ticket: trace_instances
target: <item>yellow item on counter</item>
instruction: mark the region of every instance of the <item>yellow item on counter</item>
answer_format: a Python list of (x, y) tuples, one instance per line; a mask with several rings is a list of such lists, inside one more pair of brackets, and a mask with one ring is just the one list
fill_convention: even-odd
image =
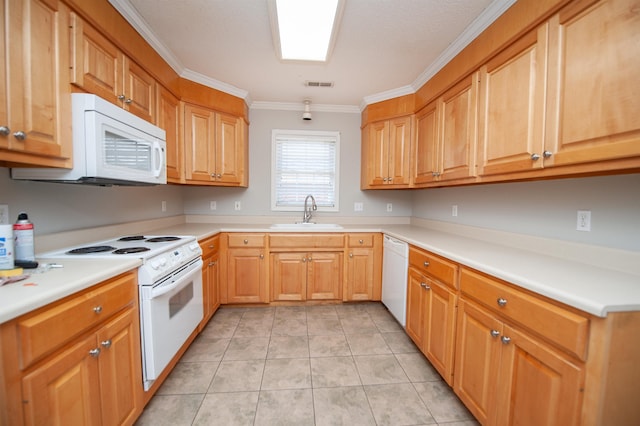
[(13, 268), (15, 269), (1, 270), (0, 271), (0, 277), (9, 277), (21, 275), (23, 274), (23, 268)]

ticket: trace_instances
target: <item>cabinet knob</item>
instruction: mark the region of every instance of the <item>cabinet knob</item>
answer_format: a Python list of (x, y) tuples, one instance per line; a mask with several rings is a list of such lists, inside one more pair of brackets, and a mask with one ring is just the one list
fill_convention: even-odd
[(245, 245), (248, 244), (248, 239), (244, 239), (243, 242)]
[(432, 172), (432, 176), (435, 177), (439, 177), (441, 173), (439, 172)]
[(117, 96), (118, 100), (122, 101), (123, 100), (125, 99), (125, 95), (123, 94), (121, 94)]
[(218, 174), (216, 175), (217, 179), (221, 179), (221, 174)]
[(99, 348), (95, 348), (90, 350), (89, 351), (89, 355), (92, 357), (98, 357), (101, 351)]
[(312, 257), (309, 257), (308, 260), (310, 263), (312, 261)]
[(393, 182), (393, 178), (391, 177), (389, 177), (388, 180), (389, 183), (392, 183)]
[(534, 161), (536, 161), (540, 159), (540, 155), (535, 153), (534, 152), (531, 156), (531, 160)]
[(302, 259), (303, 264), (304, 263), (308, 260), (304, 257)]
[(506, 305), (507, 303), (507, 299), (503, 298), (498, 298), (497, 300), (497, 304), (502, 307)]
[(109, 338), (108, 340), (102, 341), (101, 344), (104, 348), (110, 348), (112, 344), (112, 342)]
[(13, 136), (20, 141), (22, 141), (26, 139), (26, 133), (22, 131), (18, 131), (18, 132), (13, 133)]
[(264, 254), (260, 254), (259, 257), (260, 259), (264, 259)]
[(363, 244), (364, 243), (363, 239), (360, 239), (359, 242), (359, 244)]
[(493, 328), (490, 332), (491, 337), (497, 338), (500, 334), (500, 332), (494, 329)]
[(547, 150), (546, 149), (543, 153), (543, 157), (546, 158), (548, 158), (552, 156), (552, 152)]
[(0, 126), (0, 135), (5, 136), (9, 135), (10, 131), (9, 127), (5, 126)]
[(385, 176), (383, 179), (383, 182), (387, 182), (388, 180), (387, 176), (386, 178)]
[(213, 261), (209, 263), (208, 266), (210, 267), (215, 266), (217, 262), (215, 261)]
[(132, 99), (131, 98), (127, 98), (124, 102), (126, 104), (130, 104), (132, 103)]
[(93, 308), (93, 310), (96, 314), (100, 314), (101, 313), (103, 309), (102, 306), (98, 305)]
[(212, 244), (208, 246), (210, 250), (211, 249), (214, 249), (215, 247), (216, 246)]
[(428, 267), (430, 264), (430, 262), (426, 261), (424, 261), (423, 264), (424, 267)]
[(210, 177), (214, 179), (216, 178), (216, 174), (215, 173), (211, 173)]
[(351, 251), (349, 254), (350, 259), (351, 258), (353, 258), (353, 254)]
[(502, 336), (501, 339), (502, 343), (506, 345), (510, 343), (511, 339), (511, 338), (506, 336)]
[(430, 286), (423, 282), (422, 283), (421, 281), (420, 286), (426, 290), (430, 290), (431, 289)]

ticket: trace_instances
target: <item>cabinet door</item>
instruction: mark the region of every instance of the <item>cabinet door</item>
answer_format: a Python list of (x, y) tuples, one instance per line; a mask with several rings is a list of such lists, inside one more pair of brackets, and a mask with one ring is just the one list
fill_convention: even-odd
[(498, 409), (496, 415), (497, 424), (566, 426), (580, 424), (580, 409), (582, 405), (582, 388), (584, 380), (581, 368), (539, 342), (506, 325), (502, 339), (510, 339), (507, 343), (502, 345), (502, 352), (499, 393), (503, 396), (497, 405)]
[(98, 357), (99, 363), (103, 425), (132, 424), (142, 412), (143, 406), (143, 391), (142, 379), (139, 322), (138, 309), (127, 309), (112, 320), (97, 332), (97, 338), (98, 346), (101, 351)]
[(198, 329), (202, 330), (207, 324), (219, 306), (220, 305), (219, 288), (219, 255), (215, 253), (203, 259), (203, 265), (202, 269), (203, 279), (203, 318)]
[(271, 256), (271, 300), (278, 301), (299, 301), (306, 300), (307, 296), (306, 290), (307, 272), (306, 253), (296, 252), (291, 253), (272, 253)]
[(6, 52), (6, 74), (2, 82), (2, 110), (0, 114), (0, 125), (7, 128), (0, 137), (0, 147), (12, 151), (2, 154), (3, 160), (26, 164), (68, 168), (72, 165), (71, 110), (69, 91), (69, 11), (63, 3), (56, 1), (24, 0), (5, 0), (2, 15)]
[(454, 391), (481, 424), (488, 424), (490, 419), (494, 419), (497, 400), (496, 385), (497, 387), (500, 362), (501, 343), (499, 339), (502, 334), (502, 323), (494, 317), (472, 303), (464, 300), (460, 300), (458, 309), (454, 382)]
[(229, 249), (227, 259), (227, 303), (268, 303), (267, 278), (267, 269), (264, 258), (264, 249), (260, 248), (249, 248), (245, 249)]
[[(637, 82), (640, 68), (640, 16), (637, 12), (638, 2), (634, 0), (602, 0), (593, 4), (583, 11), (585, 2), (579, 2), (563, 10), (551, 20), (549, 72), (549, 94), (547, 114), (547, 143), (553, 156), (545, 160), (545, 165), (565, 165), (640, 156), (640, 86)], [(601, 169), (595, 164), (594, 170)]]
[(244, 170), (244, 157), (245, 153), (243, 147), (241, 119), (233, 116), (217, 113), (216, 116), (216, 133), (215, 142), (216, 146), (215, 163), (216, 182), (227, 184), (233, 184), (238, 185), (243, 182)]
[(89, 92), (97, 95), (117, 105), (122, 105), (122, 100), (118, 97), (124, 93), (124, 85), (123, 69), (124, 55), (120, 50), (97, 30), (85, 22), (73, 12), (71, 16), (72, 28), (72, 53), (71, 82)]
[(411, 117), (403, 117), (395, 119), (389, 121), (389, 143), (387, 160), (389, 169), (388, 172), (388, 184), (397, 185), (408, 185), (410, 174), (410, 160), (409, 160), (411, 141)]
[(154, 122), (155, 118), (155, 101), (156, 83), (152, 76), (134, 62), (128, 58), (124, 56), (123, 65), (124, 87), (124, 94), (123, 105), (126, 110), (147, 121)]
[(216, 178), (212, 175), (215, 165), (215, 114), (210, 110), (192, 105), (184, 104), (184, 129), (185, 135), (184, 139), (185, 157), (185, 179), (192, 181), (211, 182)]
[(389, 121), (383, 121), (370, 124), (368, 133), (369, 135), (367, 156), (368, 160), (367, 167), (369, 171), (368, 181), (371, 186), (380, 186), (387, 183), (389, 175), (389, 162), (388, 158), (389, 144)]
[(475, 175), (477, 128), (477, 86), (478, 74), (476, 72), (447, 92), (443, 97), (439, 105), (442, 109), (441, 128), (440, 135), (441, 145), (438, 156), (440, 164), (439, 171), (441, 181), (471, 177)]
[(344, 298), (345, 301), (352, 301), (373, 300), (374, 294), (375, 269), (374, 258), (374, 250), (369, 248), (350, 248), (348, 253), (347, 266), (347, 275)]
[[(544, 119), (548, 26), (546, 24), (523, 37), (481, 68), (480, 73), (479, 142), (478, 167), (480, 175), (493, 175), (530, 170), (543, 167), (542, 155), (544, 144)], [(534, 154), (540, 157), (536, 161)]]
[(179, 119), (180, 115), (180, 104), (178, 99), (170, 92), (162, 86), (158, 84), (156, 97), (157, 101), (157, 119), (156, 124), (166, 131), (166, 169), (168, 182), (179, 183), (184, 182), (184, 173), (183, 158), (184, 148), (183, 139), (181, 136)]
[(307, 299), (314, 300), (330, 300), (342, 298), (342, 285), (343, 281), (342, 277), (343, 263), (343, 253), (331, 252), (318, 252), (310, 254), (307, 258)]
[(428, 290), (427, 292), (428, 296), (427, 310), (425, 314), (426, 321), (422, 349), (427, 358), (429, 359), (434, 367), (442, 376), (449, 385), (453, 386), (453, 359), (456, 304), (456, 294), (440, 284), (432, 280), (427, 280)]
[(424, 289), (425, 281), (425, 277), (412, 268), (409, 268), (408, 272), (407, 295), (407, 315), (405, 328), (407, 333), (418, 347), (422, 348), (424, 336), (427, 307), (428, 300), (428, 296)]
[(101, 404), (100, 377), (98, 365), (98, 358), (90, 355), (89, 351), (97, 349), (95, 334), (70, 346), (64, 351), (43, 364), (24, 377), (22, 381), (22, 393), (25, 424), (30, 425), (39, 425), (54, 424), (61, 425), (100, 424), (101, 414)]
[(422, 184), (429, 183), (436, 180), (439, 170), (438, 162), (439, 150), (439, 134), (437, 102), (432, 102), (420, 111), (416, 117), (416, 139), (414, 151), (414, 159), (413, 184)]

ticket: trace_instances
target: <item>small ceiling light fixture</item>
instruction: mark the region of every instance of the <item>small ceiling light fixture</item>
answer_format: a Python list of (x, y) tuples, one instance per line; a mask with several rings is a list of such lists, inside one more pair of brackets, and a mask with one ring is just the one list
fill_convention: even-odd
[(304, 101), (304, 109), (303, 114), (302, 116), (303, 120), (308, 121), (312, 120), (312, 116), (311, 114), (310, 107), (311, 101), (307, 99), (305, 100)]
[(281, 60), (300, 61), (327, 61), (334, 44), (345, 0), (269, 0), (269, 6), (273, 39), (275, 48)]

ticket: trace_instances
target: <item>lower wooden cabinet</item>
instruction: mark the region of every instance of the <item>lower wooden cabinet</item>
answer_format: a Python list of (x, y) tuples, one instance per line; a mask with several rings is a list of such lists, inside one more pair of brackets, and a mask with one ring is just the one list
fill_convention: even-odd
[(201, 242), (200, 244), (202, 251), (203, 265), (202, 269), (203, 279), (203, 318), (198, 329), (201, 330), (204, 328), (220, 305), (219, 284), (219, 236), (216, 235)]
[(379, 301), (381, 298), (382, 264), (382, 234), (378, 233), (365, 234), (361, 233), (347, 234), (346, 272), (343, 296), (343, 301)]
[(518, 328), (507, 325), (501, 320), (473, 302), (461, 299), (459, 304), (454, 391), (482, 424), (513, 425), (580, 425), (580, 413), (584, 375), (583, 366)]
[(266, 234), (260, 233), (246, 234), (242, 233), (222, 234), (221, 251), (221, 257), (224, 265), (220, 271), (220, 303), (269, 303), (268, 262), (265, 255), (267, 250), (266, 241)]
[[(94, 424), (109, 425), (132, 424), (143, 411), (143, 397), (138, 299), (135, 273), (128, 273), (115, 278), (99, 286), (72, 296), (6, 323), (1, 328), (3, 355), (2, 363), (3, 395), (7, 397), (0, 400), (0, 411), (6, 413), (0, 419), (10, 424), (42, 425), (49, 424)], [(54, 325), (63, 317), (74, 318), (79, 327), (67, 327), (61, 330)], [(98, 320), (88, 322), (80, 320), (87, 311)], [(43, 349), (33, 351), (28, 355), (33, 347)]]
[(271, 300), (279, 301), (330, 300), (336, 300), (342, 298), (342, 282), (343, 252), (279, 252), (271, 254)]
[(410, 252), (410, 266), (408, 271), (407, 296), (407, 313), (406, 332), (449, 385), (453, 385), (453, 371), (454, 341), (457, 294), (454, 290), (456, 282), (450, 281), (448, 286), (435, 279), (431, 273), (426, 272), (429, 267), (434, 267), (433, 274), (444, 276), (450, 274), (453, 278), (454, 265), (425, 252), (411, 247)]

